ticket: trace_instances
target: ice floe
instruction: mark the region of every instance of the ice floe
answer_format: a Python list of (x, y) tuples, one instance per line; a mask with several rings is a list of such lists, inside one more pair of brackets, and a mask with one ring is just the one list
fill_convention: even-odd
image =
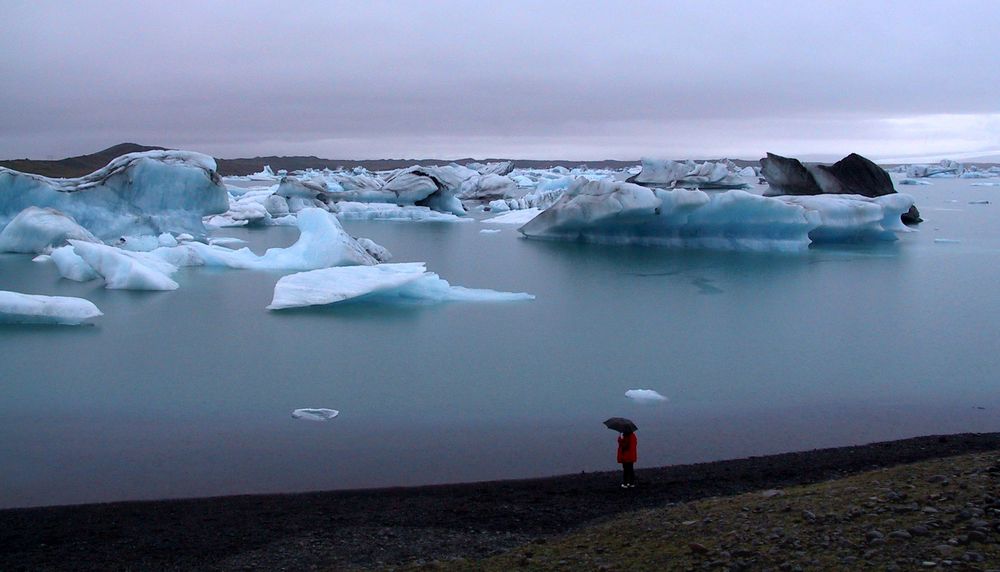
[(338, 410), (323, 408), (301, 408), (293, 410), (291, 414), (292, 418), (311, 421), (316, 421), (320, 422), (330, 420), (340, 415)]
[(638, 403), (649, 404), (664, 402), (668, 400), (667, 398), (656, 391), (651, 389), (630, 389), (625, 392), (626, 397)]
[(7, 291), (0, 291), (0, 323), (43, 324), (77, 325), (104, 314), (91, 302), (81, 298), (72, 297), (33, 295)]
[(373, 266), (328, 268), (284, 276), (275, 285), (273, 299), (267, 309), (276, 310), (300, 307), (332, 304), (362, 297), (377, 298), (381, 300), (404, 300), (434, 302), (453, 301), (508, 301), (534, 299), (530, 294), (501, 292), (484, 289), (472, 289), (453, 286), (433, 273), (427, 272), (424, 263), (396, 263)]

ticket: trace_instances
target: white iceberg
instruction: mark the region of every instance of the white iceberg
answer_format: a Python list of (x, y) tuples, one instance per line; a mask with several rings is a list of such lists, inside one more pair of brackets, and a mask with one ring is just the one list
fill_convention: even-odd
[(168, 276), (175, 271), (177, 267), (142, 253), (136, 253), (105, 245), (71, 240), (73, 251), (104, 279), (106, 288), (111, 289), (146, 290), (175, 290), (180, 286)]
[(458, 194), (459, 198), (467, 200), (488, 200), (513, 196), (517, 193), (518, 187), (516, 183), (508, 177), (495, 174), (487, 174), (474, 178), (470, 179), (464, 182)]
[(225, 212), (228, 208), (228, 194), (216, 170), (215, 160), (204, 154), (180, 151), (149, 151), (122, 155), (92, 174), (74, 179), (56, 179), (0, 168), (0, 224), (5, 226), (16, 215), (31, 206), (52, 208), (71, 217), (81, 226), (99, 238), (110, 241), (124, 235), (157, 235), (163, 232), (186, 233), (201, 236), (205, 234), (202, 217)]
[(534, 299), (530, 294), (501, 292), (484, 289), (472, 289), (452, 286), (435, 274), (426, 271), (424, 263), (397, 263), (363, 267), (349, 267), (329, 268), (294, 274), (283, 277), (275, 285), (273, 299), (267, 309), (274, 310), (332, 304), (362, 297), (377, 297), (384, 300), (391, 299), (438, 302), (449, 301), (505, 301)]
[(625, 397), (642, 404), (650, 404), (667, 401), (668, 399), (656, 391), (651, 389), (630, 389), (625, 392)]
[(104, 314), (91, 302), (84, 299), (72, 297), (32, 295), (8, 291), (0, 291), (0, 323), (44, 324), (77, 325)]
[(32, 206), (26, 208), (15, 216), (0, 232), (0, 252), (37, 253), (47, 252), (53, 247), (65, 245), (69, 238), (91, 242), (98, 242), (97, 238), (70, 217), (52, 208), (41, 208)]
[(590, 181), (580, 177), (557, 203), (526, 223), (518, 231), (531, 238), (583, 241), (616, 244), (633, 244), (742, 250), (802, 250), (814, 241), (896, 240), (896, 232), (907, 231), (898, 218), (913, 205), (911, 196), (896, 193), (872, 199), (855, 195), (789, 196), (765, 197), (738, 190), (707, 193), (699, 190), (649, 188), (629, 183), (610, 181)]
[(327, 421), (336, 417), (340, 414), (338, 410), (323, 408), (302, 408), (293, 410), (291, 414), (292, 418), (313, 421)]
[(361, 244), (344, 230), (336, 216), (322, 209), (313, 208), (300, 211), (296, 220), (301, 233), (299, 239), (291, 246), (284, 248), (270, 248), (262, 255), (257, 255), (248, 248), (233, 250), (220, 246), (191, 242), (171, 248), (159, 248), (149, 254), (176, 266), (196, 266), (200, 265), (263, 270), (306, 270), (349, 265), (373, 265), (379, 261), (372, 253), (379, 257), (390, 256), (387, 250), (371, 241)]
[(682, 163), (673, 161), (643, 158), (640, 172), (627, 181), (645, 186), (670, 188), (675, 187), (710, 189), (743, 189), (751, 187), (743, 178), (740, 173), (730, 170), (738, 168), (729, 162), (707, 162), (699, 164), (690, 160)]
[(482, 229), (478, 232), (481, 234), (494, 234), (499, 233), (502, 231), (499, 229)]
[(256, 181), (271, 181), (276, 179), (276, 176), (269, 165), (265, 165), (261, 171), (251, 174), (247, 177), (249, 180)]
[(917, 164), (911, 165), (907, 165), (905, 173), (907, 178), (922, 178), (926, 177), (935, 178), (960, 177), (965, 171), (964, 165), (956, 161), (947, 159), (943, 159), (939, 163), (931, 165), (923, 165)]
[(464, 222), (471, 221), (471, 219), (457, 216), (451, 213), (438, 212), (426, 206), (419, 206), (399, 205), (387, 203), (365, 203), (349, 201), (343, 201), (330, 205), (330, 211), (336, 214), (340, 220), (351, 221), (371, 220), (405, 222)]

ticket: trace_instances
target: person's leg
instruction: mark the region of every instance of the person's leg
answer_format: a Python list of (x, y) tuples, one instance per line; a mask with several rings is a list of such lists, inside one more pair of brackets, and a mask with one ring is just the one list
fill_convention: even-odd
[(633, 463), (623, 463), (623, 484), (631, 486), (634, 485), (634, 467)]

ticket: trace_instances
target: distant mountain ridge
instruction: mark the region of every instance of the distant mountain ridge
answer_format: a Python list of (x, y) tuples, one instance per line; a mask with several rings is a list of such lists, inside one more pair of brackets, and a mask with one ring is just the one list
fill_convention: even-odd
[[(221, 176), (234, 176), (247, 175), (261, 171), (268, 164), (274, 171), (283, 170), (292, 171), (312, 168), (317, 169), (361, 166), (372, 171), (397, 169), (417, 165), (445, 165), (453, 163), (464, 164), (475, 162), (492, 162), (509, 160), (497, 158), (478, 159), (466, 158), (455, 160), (431, 159), (371, 159), (365, 160), (325, 159), (313, 156), (267, 156), (262, 157), (227, 159), (215, 158)], [(147, 146), (134, 143), (122, 143), (92, 154), (57, 160), (43, 160), (21, 159), (0, 161), (0, 167), (57, 178), (79, 177), (90, 173), (104, 166), (114, 158), (127, 153), (166, 149), (158, 146)], [(542, 160), (515, 159), (515, 166), (523, 168), (548, 168), (556, 166), (573, 167), (584, 165), (594, 168), (621, 169), (639, 165), (640, 161), (601, 160), (596, 161)], [(757, 165), (757, 161), (736, 159), (734, 163), (740, 166)]]

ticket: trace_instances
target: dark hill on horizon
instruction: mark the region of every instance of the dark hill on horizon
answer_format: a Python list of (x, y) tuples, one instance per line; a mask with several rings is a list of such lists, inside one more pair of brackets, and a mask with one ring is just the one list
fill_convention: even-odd
[[(492, 162), (509, 160), (498, 158), (477, 159), (467, 158), (454, 160), (434, 159), (372, 159), (360, 160), (338, 159), (325, 159), (313, 156), (267, 156), (263, 157), (224, 159), (216, 158), (220, 175), (225, 176), (248, 175), (262, 170), (267, 164), (275, 171), (284, 169), (290, 172), (310, 168), (318, 169), (361, 166), (372, 171), (397, 169), (417, 165), (445, 165), (453, 163), (466, 164), (473, 162)], [(158, 146), (147, 146), (134, 143), (122, 143), (95, 153), (57, 160), (36, 160), (30, 159), (0, 160), (0, 166), (23, 172), (58, 178), (80, 177), (88, 174), (108, 164), (112, 159), (127, 153), (166, 149)], [(515, 159), (515, 166), (523, 168), (548, 168), (556, 166), (573, 167), (584, 165), (595, 168), (622, 169), (638, 165), (639, 161), (602, 160), (597, 161), (545, 160)], [(732, 160), (740, 166), (757, 165), (757, 160)]]

